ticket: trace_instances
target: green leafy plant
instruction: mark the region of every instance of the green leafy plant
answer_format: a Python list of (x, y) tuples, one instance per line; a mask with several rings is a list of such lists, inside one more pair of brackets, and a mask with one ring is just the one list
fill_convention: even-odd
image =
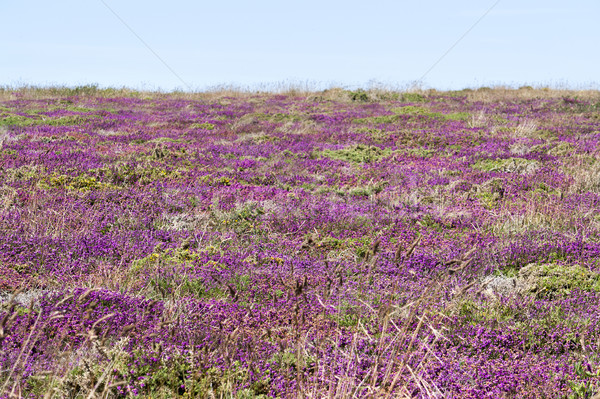
[(425, 102), (426, 100), (424, 96), (418, 93), (403, 93), (401, 97), (402, 101), (415, 103), (416, 102)]

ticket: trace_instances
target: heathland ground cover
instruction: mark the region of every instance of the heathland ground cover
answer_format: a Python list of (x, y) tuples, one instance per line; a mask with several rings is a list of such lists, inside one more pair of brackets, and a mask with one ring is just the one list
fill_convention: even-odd
[(600, 390), (600, 95), (595, 92), (573, 92), (531, 89), (404, 93), (334, 89), (315, 93), (142, 93), (87, 88), (0, 90), (0, 393), (1, 397), (101, 398), (280, 398), (292, 397), (447, 398), (589, 398)]

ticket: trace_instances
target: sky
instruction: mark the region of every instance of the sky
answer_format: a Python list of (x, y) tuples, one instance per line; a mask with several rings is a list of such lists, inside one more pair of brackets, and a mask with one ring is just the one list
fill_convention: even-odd
[(263, 89), (291, 86), (319, 89), (330, 87), (407, 89), (413, 87), (453, 90), (502, 85), (516, 87), (525, 85), (598, 90), (600, 78), (600, 0), (555, 1), (519, 0), (390, 1), (380, 0), (253, 0), (188, 1), (120, 0), (0, 0), (0, 86), (73, 86), (93, 84), (104, 87), (170, 91), (200, 91), (222, 86)]

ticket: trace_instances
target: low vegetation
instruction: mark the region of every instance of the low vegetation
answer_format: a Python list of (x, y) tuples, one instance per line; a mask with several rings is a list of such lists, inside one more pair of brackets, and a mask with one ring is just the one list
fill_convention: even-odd
[(409, 93), (334, 89), (318, 92), (257, 93), (228, 91), (205, 93), (149, 93), (84, 86), (76, 88), (0, 90), (0, 396), (10, 398), (458, 398), (590, 398), (600, 392), (600, 99), (599, 93), (523, 88)]

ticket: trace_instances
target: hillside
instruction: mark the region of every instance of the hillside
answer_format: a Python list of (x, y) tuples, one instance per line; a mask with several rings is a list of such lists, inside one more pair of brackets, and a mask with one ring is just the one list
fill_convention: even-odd
[(409, 93), (332, 89), (321, 92), (258, 93), (227, 91), (204, 93), (151, 93), (83, 87), (74, 89), (0, 89), (0, 392), (7, 397), (101, 398), (253, 398), (305, 397), (314, 398), (588, 398), (600, 391), (600, 93), (521, 88)]

